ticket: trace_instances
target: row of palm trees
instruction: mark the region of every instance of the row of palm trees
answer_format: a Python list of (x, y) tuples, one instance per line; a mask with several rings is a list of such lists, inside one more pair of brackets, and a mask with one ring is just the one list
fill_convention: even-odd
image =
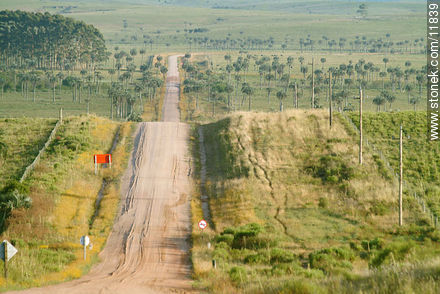
[(422, 53), (426, 52), (426, 46), (423, 37), (410, 40), (409, 39), (396, 41), (391, 40), (389, 33), (383, 37), (369, 38), (365, 36), (355, 36), (352, 40), (345, 37), (340, 37), (336, 39), (332, 39), (324, 34), (321, 38), (312, 38), (310, 35), (297, 39), (286, 37), (281, 41), (277, 41), (272, 37), (262, 39), (262, 38), (241, 37), (233, 38), (230, 34), (223, 38), (211, 38), (208, 34), (195, 37), (186, 33), (185, 40), (189, 50), (248, 50), (271, 50), (275, 49), (288, 50), (298, 50), (302, 52), (310, 51), (311, 52), (323, 50), (330, 52), (348, 52), (371, 53), (385, 53), (389, 54), (398, 53)]
[[(160, 68), (159, 72), (155, 71), (151, 64), (152, 59), (140, 67), (141, 77), (134, 79), (134, 75), (136, 67), (132, 63), (122, 75), (119, 75), (117, 82), (111, 82), (111, 85), (108, 89), (108, 95), (111, 105), (110, 116), (113, 120), (115, 112), (118, 118), (125, 118), (132, 119), (142, 112), (142, 106), (144, 102), (143, 97), (144, 97), (149, 101), (151, 101), (157, 97), (158, 90), (164, 85), (165, 75), (168, 70), (166, 66), (161, 63), (163, 59), (160, 55), (156, 59), (155, 68)], [(134, 105), (137, 98), (139, 101), (139, 110), (135, 114)], [(159, 78), (162, 73), (163, 79)]]
[[(252, 98), (257, 91), (265, 91), (267, 95), (267, 104), (271, 104), (271, 97), (274, 93), (279, 102), (279, 110), (283, 112), (285, 99), (291, 94), (293, 107), (298, 107), (298, 100), (304, 96), (304, 89), (308, 88), (312, 93), (311, 108), (319, 108), (323, 106), (319, 98), (329, 100), (327, 88), (329, 83), (328, 72), (331, 72), (333, 77), (332, 81), (334, 92), (331, 100), (341, 108), (350, 109), (349, 99), (351, 90), (360, 86), (365, 89), (375, 89), (380, 91), (379, 95), (371, 101), (378, 109), (387, 102), (391, 107), (396, 98), (396, 91), (408, 93), (408, 103), (416, 108), (416, 104), (420, 102), (426, 66), (419, 70), (411, 67), (411, 62), (405, 62), (405, 68), (386, 66), (390, 59), (384, 59), (385, 70), (371, 62), (367, 62), (362, 59), (355, 63), (351, 61), (346, 64), (324, 68), (326, 61), (325, 57), (320, 59), (321, 65), (306, 63), (304, 57), (297, 58), (299, 64), (295, 64), (295, 59), (291, 56), (282, 62), (279, 56), (270, 56), (240, 55), (234, 62), (230, 54), (224, 56), (226, 63), (217, 73), (212, 70), (209, 62), (196, 64), (189, 62), (189, 58), (184, 58), (182, 67), (185, 71), (184, 92), (194, 94), (196, 98), (195, 105), (196, 110), (199, 105), (199, 96), (201, 92), (206, 91), (208, 95), (208, 99), (213, 105), (213, 113), (215, 113), (215, 106), (218, 102), (223, 100), (228, 110), (240, 109), (247, 98), (248, 104), (248, 111), (252, 109)], [(259, 82), (252, 84), (248, 79), (248, 74), (259, 74)], [(411, 94), (418, 85), (418, 97)], [(311, 64), (313, 72), (308, 73)], [(296, 73), (292, 75), (295, 68)]]
[[(61, 71), (39, 71), (35, 70), (25, 71), (5, 70), (5, 68), (0, 68), (0, 87), (3, 91), (6, 85), (10, 91), (16, 92), (21, 90), (22, 97), (33, 102), (37, 102), (37, 90), (46, 88), (50, 94), (54, 104), (57, 98), (62, 95), (62, 88), (70, 89), (72, 94), (72, 102), (80, 104), (85, 101), (87, 104), (87, 112), (89, 112), (89, 106), (93, 95), (100, 95), (103, 87), (107, 89), (108, 96), (111, 102), (111, 110), (110, 117), (114, 117), (113, 107), (115, 107), (116, 118), (126, 118), (133, 114), (133, 106), (136, 99), (133, 97), (139, 97), (139, 106), (140, 108), (143, 102), (142, 96), (150, 100), (156, 98), (158, 89), (162, 87), (164, 83), (163, 81), (168, 70), (166, 66), (162, 64), (163, 58), (159, 55), (154, 66), (153, 63), (154, 56), (150, 56), (147, 62), (140, 66), (139, 71), (134, 63), (128, 64), (117, 77), (115, 81), (113, 76), (116, 74), (116, 70), (112, 68), (106, 71), (110, 77), (110, 81), (105, 80), (105, 72), (102, 70), (89, 71), (84, 69), (80, 71), (69, 72)], [(138, 115), (142, 111), (139, 108)]]

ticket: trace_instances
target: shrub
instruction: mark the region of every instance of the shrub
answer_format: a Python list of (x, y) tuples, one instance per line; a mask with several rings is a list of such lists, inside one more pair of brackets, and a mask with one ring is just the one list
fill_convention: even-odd
[(229, 274), (231, 281), (237, 285), (239, 285), (245, 283), (247, 280), (247, 274), (245, 268), (239, 266), (235, 266), (230, 269)]
[(239, 249), (252, 249), (256, 250), (261, 249), (273, 247), (277, 245), (278, 241), (274, 239), (268, 237), (258, 236), (248, 237), (243, 236), (239, 237), (234, 237), (233, 243), (232, 244), (232, 248)]
[(228, 227), (230, 228), (225, 228), (223, 232), (221, 233), (222, 235), (227, 234), (229, 234), (234, 235), (237, 230), (234, 228)]
[(232, 248), (238, 249), (245, 248), (251, 249), (266, 248), (272, 245), (275, 241), (268, 238), (262, 238), (257, 236), (263, 231), (261, 225), (254, 223), (250, 223), (235, 230), (234, 234), (234, 238), (232, 242)]
[(327, 208), (329, 203), (327, 198), (323, 197), (321, 197), (319, 198), (319, 202), (318, 206), (322, 208)]
[(281, 293), (285, 294), (289, 293), (302, 294), (316, 294), (325, 293), (327, 292), (322, 286), (313, 284), (313, 282), (311, 281), (306, 280), (302, 279), (301, 280), (295, 279), (296, 280), (291, 280), (287, 281), (277, 289), (274, 293)]
[(347, 248), (328, 248), (310, 254), (309, 257), (310, 264), (312, 268), (319, 269), (327, 273), (327, 274), (332, 273), (344, 272), (344, 271), (352, 269), (352, 265), (350, 261), (354, 260), (355, 256), (351, 250)]
[(288, 263), (293, 261), (296, 260), (296, 256), (291, 252), (283, 249), (277, 248), (275, 248), (271, 250), (270, 255), (270, 262), (271, 264), (278, 263)]
[[(218, 260), (230, 260), (230, 255), (227, 249), (221, 246), (216, 246), (216, 247), (213, 253), (213, 259)], [(226, 244), (224, 243), (219, 243), (222, 244)]]
[(272, 275), (277, 276), (286, 275), (286, 274), (290, 275), (295, 274), (302, 271), (303, 270), (299, 264), (295, 263), (281, 263), (283, 264), (279, 264), (273, 265), (271, 271)]
[(362, 245), (363, 249), (369, 251), (375, 249), (382, 249), (382, 248), (384, 244), (383, 240), (379, 238), (375, 238), (375, 239), (369, 241), (367, 240), (363, 240), (361, 243), (361, 247)]
[(223, 242), (231, 246), (234, 239), (234, 236), (229, 234), (225, 234), (223, 235), (217, 235), (215, 238), (215, 242), (219, 243), (222, 242)]
[(269, 253), (266, 251), (262, 251), (255, 254), (251, 254), (245, 257), (244, 262), (248, 264), (268, 264), (270, 261)]
[(240, 227), (238, 231), (234, 234), (234, 237), (239, 237), (237, 238), (243, 237), (247, 237), (256, 236), (262, 231), (262, 227), (258, 224), (254, 223), (251, 223), (244, 226)]
[(382, 216), (388, 213), (390, 209), (389, 210), (389, 205), (384, 201), (377, 201), (371, 204), (373, 205), (370, 208), (371, 213), (375, 214), (373, 215), (378, 215)]
[(340, 183), (344, 181), (352, 179), (355, 175), (354, 173), (354, 169), (346, 164), (343, 159), (334, 154), (322, 156), (317, 164), (307, 167), (314, 177), (321, 178), (323, 183), (328, 183), (333, 184)]
[(142, 119), (140, 114), (135, 112), (133, 112), (128, 116), (127, 120), (129, 121), (136, 122), (142, 122)]
[(391, 244), (386, 248), (380, 251), (376, 256), (370, 263), (370, 267), (378, 267), (385, 264), (392, 264), (398, 261), (404, 261), (410, 254), (415, 246), (415, 244), (411, 241), (406, 241), (404, 242), (400, 242)]

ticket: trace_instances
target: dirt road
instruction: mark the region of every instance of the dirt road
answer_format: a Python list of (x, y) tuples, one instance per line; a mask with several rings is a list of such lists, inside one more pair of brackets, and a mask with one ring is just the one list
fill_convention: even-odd
[(167, 80), (167, 92), (164, 103), (162, 122), (140, 123), (130, 164), (123, 180), (123, 194), (120, 211), (106, 245), (100, 256), (102, 262), (93, 267), (89, 274), (77, 280), (53, 286), (27, 290), (19, 293), (66, 293), (70, 294), (99, 293), (127, 293), (131, 294), (146, 293), (192, 293), (190, 279), (191, 269), (189, 259), (190, 214), (189, 193), (190, 189), (188, 148), (189, 126), (179, 122), (178, 99), (178, 82), (177, 57), (172, 55), (169, 59), (169, 70)]

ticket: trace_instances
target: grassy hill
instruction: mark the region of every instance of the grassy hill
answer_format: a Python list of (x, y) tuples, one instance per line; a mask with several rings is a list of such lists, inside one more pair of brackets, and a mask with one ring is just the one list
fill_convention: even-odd
[[(438, 279), (437, 264), (429, 264), (424, 267), (416, 265), (432, 258), (440, 252), (439, 233), (427, 224), (427, 218), (410, 198), (405, 200), (405, 227), (397, 227), (397, 183), (391, 178), (383, 177), (382, 166), (367, 149), (362, 167), (357, 164), (357, 141), (351, 128), (341, 117), (337, 117), (333, 129), (328, 128), (328, 114), (324, 111), (305, 111), (299, 110), (276, 114), (240, 113), (215, 123), (202, 125), (207, 155), (207, 179), (206, 186), (214, 228), (202, 235), (197, 229), (193, 233), (194, 241), (193, 260), (196, 279), (201, 287), (216, 293), (280, 293), (359, 293), (363, 291), (386, 293), (417, 292), (421, 289), (428, 293), (438, 292)], [(405, 274), (405, 280), (395, 280), (395, 272)], [(212, 269), (211, 259), (217, 260), (217, 270)], [(200, 214), (195, 202), (193, 209)], [(210, 249), (207, 242), (214, 244)]]
[[(29, 177), (21, 184), (17, 182), (25, 166), (31, 162), (38, 152), (38, 148), (44, 143), (54, 123), (54, 119), (5, 119), (0, 121), (1, 128), (6, 130), (2, 140), (9, 148), (10, 156), (2, 164), (2, 181), (0, 187), (1, 200), (0, 205), (2, 216), (9, 215), (3, 227), (3, 220), (1, 238), (9, 240), (18, 249), (18, 253), (8, 264), (9, 280), (0, 279), (0, 291), (39, 286), (79, 277), (90, 268), (91, 264), (97, 261), (97, 255), (102, 248), (111, 229), (119, 198), (119, 177), (125, 169), (131, 146), (131, 135), (132, 129), (129, 123), (122, 124), (106, 119), (93, 116), (80, 116), (78, 117), (67, 117), (59, 128), (54, 139)], [(102, 169), (98, 175), (94, 175), (93, 154), (108, 152), (112, 146), (117, 129), (120, 128), (117, 144), (113, 152), (113, 162), (112, 169)], [(29, 196), (32, 201), (31, 205), (14, 209), (8, 214), (5, 209), (5, 196), (13, 190)], [(83, 261), (82, 248), (79, 243), (79, 238), (83, 235), (89, 235), (94, 246), (89, 252), (87, 260)], [(99, 206), (95, 207), (96, 200), (101, 193), (103, 198)]]

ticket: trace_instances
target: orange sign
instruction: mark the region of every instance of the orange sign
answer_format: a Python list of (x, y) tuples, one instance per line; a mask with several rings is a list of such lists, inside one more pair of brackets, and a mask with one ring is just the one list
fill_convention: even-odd
[(94, 157), (94, 162), (95, 164), (104, 163), (112, 163), (112, 159), (111, 154), (95, 154)]

